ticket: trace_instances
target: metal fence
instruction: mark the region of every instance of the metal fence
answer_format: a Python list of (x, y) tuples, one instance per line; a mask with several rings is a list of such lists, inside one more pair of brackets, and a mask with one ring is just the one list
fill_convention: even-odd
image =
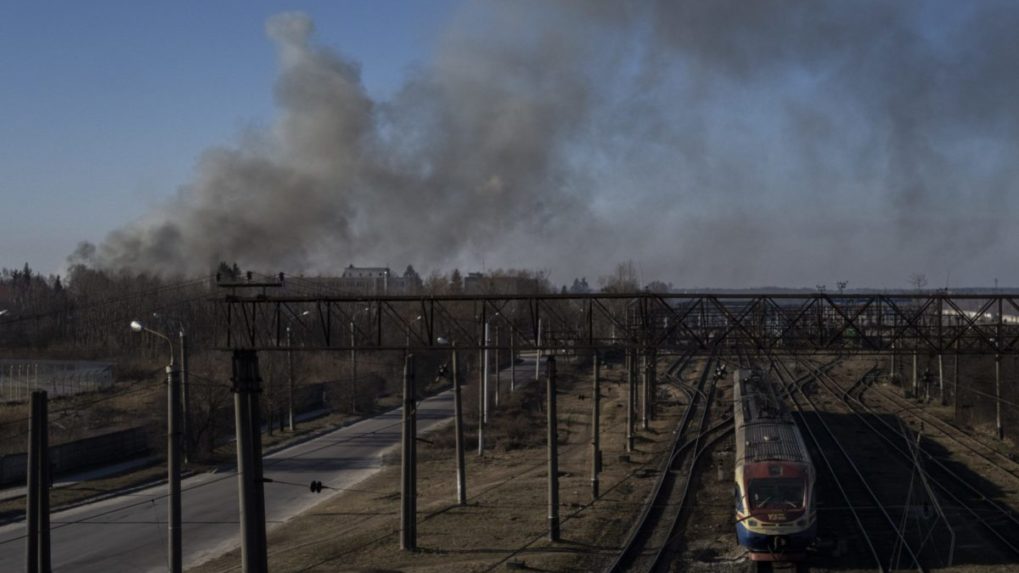
[(18, 402), (27, 401), (34, 390), (46, 390), (50, 397), (63, 396), (95, 391), (109, 387), (113, 384), (113, 363), (82, 361), (4, 359), (0, 359), (0, 402)]

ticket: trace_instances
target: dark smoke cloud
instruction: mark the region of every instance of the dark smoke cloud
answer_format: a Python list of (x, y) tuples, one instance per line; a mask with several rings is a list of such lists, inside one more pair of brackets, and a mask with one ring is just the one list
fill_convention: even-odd
[(103, 265), (169, 272), (203, 272), (221, 258), (259, 269), (330, 273), (350, 262), (434, 267), (519, 266), (553, 269), (556, 279), (604, 274), (619, 259), (634, 258), (645, 275), (686, 286), (803, 285), (848, 278), (855, 285), (900, 287), (912, 271), (939, 277), (951, 267), (955, 282), (986, 283), (1001, 271), (1019, 234), (1008, 218), (1016, 204), (1019, 103), (1019, 6), (1005, 2), (670, 1), (470, 2), (454, 16), (434, 53), (389, 101), (375, 101), (365, 93), (357, 64), (314, 43), (311, 19), (298, 13), (271, 18), (266, 31), (279, 50), (280, 70), (275, 93), (280, 112), (272, 128), (234, 146), (207, 151), (194, 178), (169, 205), (143, 220), (112, 233), (94, 255)]

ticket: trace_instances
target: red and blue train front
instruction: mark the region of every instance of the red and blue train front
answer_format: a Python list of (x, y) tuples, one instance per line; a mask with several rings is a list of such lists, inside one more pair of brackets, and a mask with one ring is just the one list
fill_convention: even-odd
[(744, 468), (742, 487), (737, 487), (737, 535), (739, 544), (749, 549), (751, 560), (796, 560), (801, 558), (816, 538), (816, 515), (813, 508), (812, 481), (808, 467), (802, 464), (778, 463), (750, 464)]
[(738, 543), (749, 551), (751, 560), (795, 560), (802, 559), (807, 549), (816, 540), (816, 520), (809, 527), (796, 531), (791, 531), (780, 533), (760, 533), (750, 530), (742, 523), (737, 523), (737, 533)]

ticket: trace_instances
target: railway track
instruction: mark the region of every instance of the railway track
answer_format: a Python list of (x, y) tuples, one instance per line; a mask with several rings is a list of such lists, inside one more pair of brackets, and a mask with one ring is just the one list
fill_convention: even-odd
[[(684, 533), (678, 529), (689, 506), (688, 501), (697, 466), (703, 455), (723, 440), (732, 438), (733, 424), (731, 404), (727, 404), (723, 415), (713, 422), (709, 421), (717, 380), (712, 374), (712, 363), (720, 363), (713, 357), (706, 362), (695, 387), (686, 387), (678, 377), (672, 375), (673, 382), (690, 397), (690, 405), (680, 422), (668, 465), (669, 470), (662, 473), (629, 535), (623, 549), (605, 571), (611, 572), (624, 571), (667, 571), (685, 544)], [(772, 563), (746, 563), (751, 571), (772, 572)], [(795, 380), (794, 385), (798, 387), (810, 381), (812, 376), (806, 375)], [(750, 367), (750, 357), (741, 356), (736, 359), (744, 367)], [(700, 417), (700, 423), (695, 427), (690, 426), (692, 417)], [(797, 573), (806, 572), (806, 567), (792, 567)], [(833, 362), (820, 367), (826, 369), (835, 366)], [(732, 375), (732, 371), (727, 371), (724, 376)]]
[(605, 570), (613, 573), (625, 571), (657, 571), (666, 567), (669, 542), (676, 534), (676, 528), (684, 508), (690, 485), (699, 458), (708, 445), (728, 435), (724, 420), (713, 425), (708, 422), (717, 379), (712, 375), (712, 365), (716, 360), (713, 355), (705, 363), (696, 387), (690, 393), (689, 405), (680, 421), (669, 457), (638, 519), (627, 538), (623, 549)]
[(921, 405), (898, 395), (894, 392), (873, 383), (880, 372), (874, 368), (875, 375), (863, 377), (846, 392), (847, 399), (852, 399), (863, 405), (867, 405), (866, 392), (871, 391), (884, 406), (884, 409), (902, 417), (906, 417), (921, 423), (925, 432), (933, 431), (950, 443), (953, 453), (975, 457), (978, 465), (972, 468), (982, 472), (986, 470), (993, 471), (1015, 484), (1019, 484), (1019, 462), (965, 430), (949, 422), (944, 421), (936, 415), (925, 411)]
[[(878, 571), (885, 572), (903, 564), (892, 562), (899, 547), (907, 558), (906, 566), (913, 566), (919, 571), (924, 571), (917, 556), (898, 525), (899, 521), (870, 482), (868, 476), (838, 438), (830, 423), (817, 413), (822, 412), (817, 400), (811, 398), (802, 387), (794, 387), (787, 395), (806, 438), (813, 446), (814, 465), (817, 469), (819, 491), (838, 491), (845, 504), (834, 508), (824, 508), (827, 514), (818, 517), (824, 520), (826, 529), (831, 529), (832, 514), (837, 515), (837, 531), (857, 531), (857, 535), (840, 539), (840, 543), (845, 542), (847, 546), (841, 553), (849, 551), (848, 543), (852, 542), (856, 559), (861, 554), (869, 557), (871, 566)], [(781, 383), (788, 388), (792, 375), (784, 363), (773, 359), (772, 364)], [(821, 373), (813, 376), (817, 380)], [(809, 411), (803, 404), (811, 406)]]
[[(822, 374), (817, 377), (820, 387), (840, 402), (853, 414), (860, 424), (883, 442), (889, 459), (894, 459), (908, 468), (922, 464), (923, 472), (936, 497), (946, 501), (945, 519), (953, 533), (952, 546), (949, 550), (947, 559), (939, 552), (934, 552), (934, 565), (950, 565), (960, 559), (968, 563), (1012, 563), (1019, 555), (1019, 541), (1014, 534), (1019, 524), (1019, 518), (1012, 509), (994, 500), (992, 496), (973, 483), (978, 478), (962, 467), (949, 463), (922, 447), (923, 442), (919, 441), (916, 449), (909, 448), (908, 443), (913, 440), (911, 433), (900, 424), (893, 424), (881, 413), (863, 401), (861, 392), (845, 391), (830, 375)], [(957, 541), (962, 551), (953, 553)]]
[[(992, 560), (1001, 563), (1011, 562), (1019, 556), (1019, 539), (1014, 533), (1019, 530), (1019, 516), (1010, 508), (994, 500), (994, 496), (974, 484), (973, 475), (963, 475), (963, 469), (952, 465), (921, 448), (919, 455), (924, 462), (931, 482), (939, 493), (951, 502), (951, 508), (954, 520), (961, 528), (962, 537), (959, 541), (970, 551), (963, 557), (969, 560)], [(870, 429), (883, 438), (890, 450), (898, 454), (897, 459), (905, 463), (909, 463), (909, 452), (904, 449), (902, 440), (903, 430), (889, 423), (879, 416), (873, 416), (875, 410), (851, 396), (844, 401)], [(830, 392), (837, 392), (836, 383), (829, 377), (822, 376), (819, 380), (824, 388)], [(986, 535), (982, 539), (992, 541), (992, 545), (982, 541), (971, 525), (977, 525)], [(999, 555), (993, 555), (997, 548)]]

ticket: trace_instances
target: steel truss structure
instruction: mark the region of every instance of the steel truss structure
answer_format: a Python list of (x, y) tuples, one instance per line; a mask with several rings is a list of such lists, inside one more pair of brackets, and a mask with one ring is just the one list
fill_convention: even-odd
[[(724, 293), (634, 293), (410, 296), (274, 296), (265, 288), (253, 295), (241, 285), (230, 285), (229, 294), (215, 299), (221, 331), (217, 333), (217, 346), (222, 349), (281, 350), (436, 350), (454, 344), (460, 348), (496, 348), (517, 350), (571, 351), (617, 347), (653, 348), (660, 354), (708, 355), (715, 348), (741, 349), (780, 355), (904, 352), (997, 355), (1015, 352), (1019, 346), (1019, 294), (952, 294), (944, 292), (878, 294), (779, 294), (763, 292)], [(484, 337), (486, 323), (491, 328), (488, 340)], [(293, 328), (289, 344), (285, 331)]]

